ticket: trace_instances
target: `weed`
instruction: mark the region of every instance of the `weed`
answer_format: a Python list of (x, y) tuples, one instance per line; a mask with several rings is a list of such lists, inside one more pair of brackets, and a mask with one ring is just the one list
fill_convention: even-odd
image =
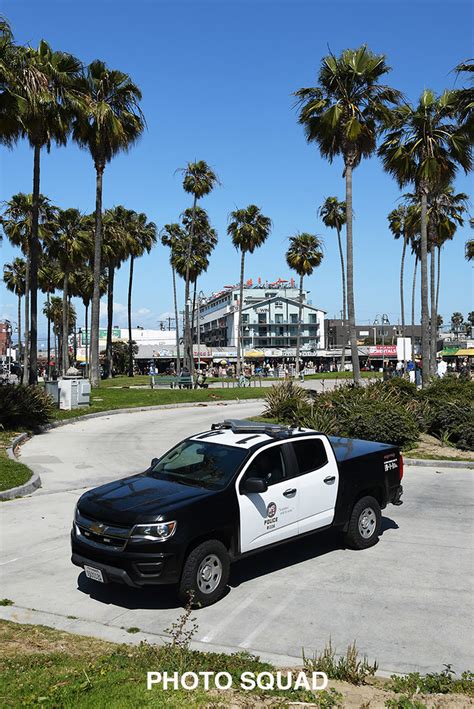
[(459, 678), (449, 663), (441, 672), (422, 675), (418, 673), (412, 673), (402, 676), (391, 676), (390, 688), (397, 693), (404, 693), (412, 695), (418, 692), (429, 694), (437, 694), (462, 693), (474, 696), (474, 672), (463, 672)]
[(141, 632), (140, 628), (132, 626), (133, 627), (127, 628), (126, 632), (131, 634), (135, 634), (136, 633)]
[(325, 672), (329, 679), (346, 681), (356, 685), (365, 683), (366, 677), (375, 675), (378, 668), (377, 662), (370, 664), (366, 656), (360, 659), (355, 641), (347, 647), (346, 654), (343, 656), (336, 657), (336, 650), (333, 646), (330, 639), (329, 642), (320, 654), (314, 654), (312, 658), (307, 658), (303, 650), (303, 662), (305, 670), (311, 672), (316, 671), (321, 672)]
[(0, 600), (0, 606), (10, 606), (14, 604), (14, 602), (10, 599), (4, 598)]
[(386, 700), (385, 705), (388, 709), (427, 709), (425, 704), (417, 700), (413, 700), (409, 697), (402, 694), (401, 696), (394, 698)]

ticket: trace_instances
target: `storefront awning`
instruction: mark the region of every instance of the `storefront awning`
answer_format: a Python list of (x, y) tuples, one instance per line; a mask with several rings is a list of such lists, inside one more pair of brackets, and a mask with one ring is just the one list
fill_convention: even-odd
[(459, 357), (459, 356), (466, 357), (474, 357), (474, 348), (466, 348), (464, 349), (460, 349), (456, 352), (456, 356)]
[(459, 348), (457, 347), (446, 347), (438, 353), (438, 356), (443, 357), (456, 356), (458, 352)]

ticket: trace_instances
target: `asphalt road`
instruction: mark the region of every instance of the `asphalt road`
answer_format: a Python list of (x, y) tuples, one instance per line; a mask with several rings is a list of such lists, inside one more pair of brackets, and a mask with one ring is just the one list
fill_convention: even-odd
[[(440, 670), (444, 663), (451, 663), (457, 671), (472, 669), (473, 569), (473, 470), (409, 467), (404, 477), (405, 505), (384, 510), (383, 536), (374, 548), (360, 552), (343, 549), (333, 534), (322, 533), (236, 563), (232, 570), (229, 594), (216, 605), (194, 612), (200, 629), (194, 639), (203, 647), (253, 651), (283, 664), (296, 663), (303, 647), (308, 655), (331, 640), (340, 652), (355, 639), (360, 650), (386, 671)], [(116, 639), (138, 640), (144, 635), (129, 636), (123, 629), (135, 627), (159, 637), (181, 613), (172, 588), (137, 590), (112, 585), (102, 586), (86, 579), (70, 562), (69, 531), (75, 502), (84, 489), (145, 468), (150, 460), (190, 433), (206, 429), (213, 421), (258, 414), (262, 403), (254, 402), (227, 406), (188, 408), (117, 415), (76, 422), (33, 438), (22, 447), (21, 460), (41, 475), (43, 487), (29, 497), (1, 504), (1, 596), (14, 600), (14, 606), (0, 608), (0, 617), (43, 623), (78, 632)]]

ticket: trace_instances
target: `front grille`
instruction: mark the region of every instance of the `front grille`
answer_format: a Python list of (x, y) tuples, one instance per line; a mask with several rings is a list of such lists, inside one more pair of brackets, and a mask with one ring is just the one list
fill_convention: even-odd
[(88, 518), (77, 512), (76, 515), (76, 526), (80, 535), (88, 541), (105, 548), (120, 550), (124, 549), (132, 531), (132, 527), (120, 527)]

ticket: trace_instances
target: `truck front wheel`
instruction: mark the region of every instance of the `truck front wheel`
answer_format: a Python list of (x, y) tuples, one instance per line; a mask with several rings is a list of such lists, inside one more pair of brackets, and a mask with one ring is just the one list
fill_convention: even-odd
[(185, 561), (179, 586), (178, 595), (182, 603), (186, 605), (190, 602), (193, 606), (202, 607), (208, 606), (219, 600), (223, 595), (228, 582), (230, 567), (229, 553), (223, 543), (217, 540), (207, 540), (198, 545), (190, 552)]
[(374, 497), (366, 496), (356, 502), (353, 508), (345, 538), (347, 545), (355, 549), (366, 549), (376, 544), (380, 533), (381, 521), (381, 510), (378, 502)]

